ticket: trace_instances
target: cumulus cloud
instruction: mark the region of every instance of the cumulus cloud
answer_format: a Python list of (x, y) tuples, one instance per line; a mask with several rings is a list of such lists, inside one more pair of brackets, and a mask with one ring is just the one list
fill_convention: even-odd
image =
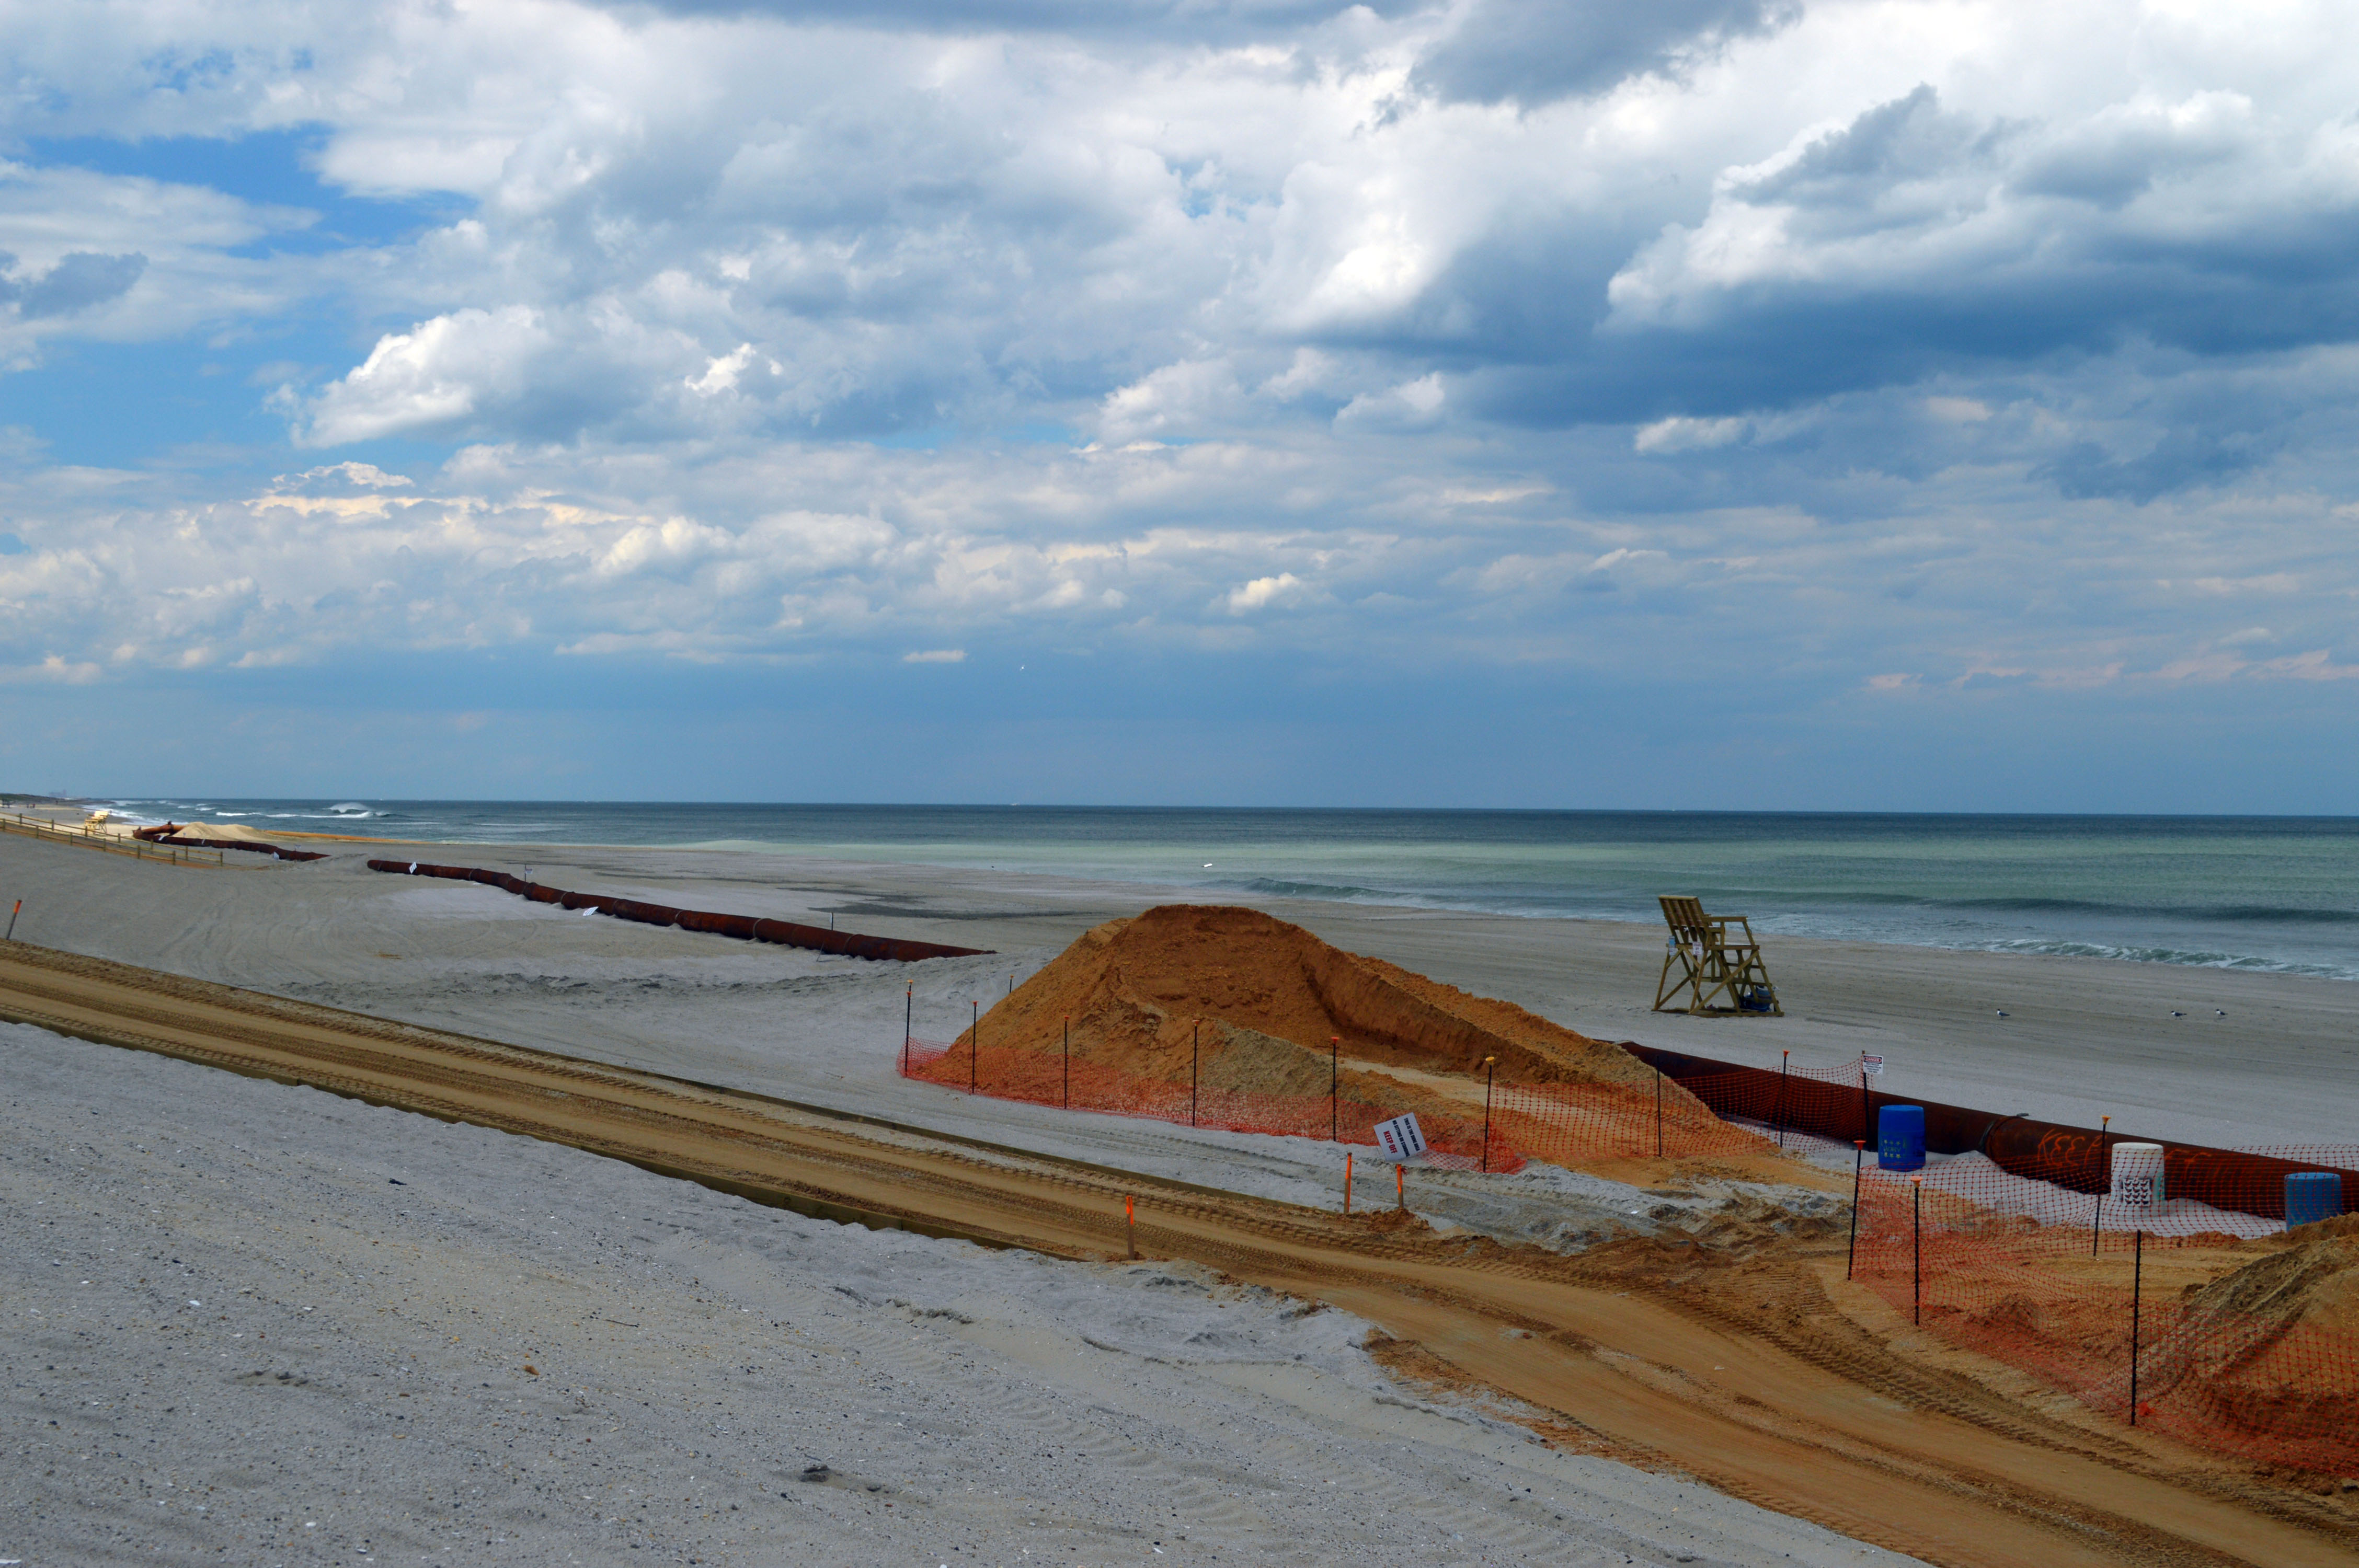
[(16, 146), (74, 135), (219, 142), (300, 136), (284, 190), (36, 157), (0, 166), (0, 373), (32, 373), (73, 340), (205, 349), (204, 395), (249, 438), (266, 384), (293, 447), (241, 473), (212, 424), (99, 461), (10, 449), (0, 657), (19, 670), (283, 665), (356, 649), (566, 649), (579, 656), (769, 660), (850, 648), (886, 665), (1052, 633), (1075, 649), (1355, 648), (1432, 668), (1462, 658), (1622, 671), (1633, 646), (1673, 646), (1703, 669), (1756, 656), (1800, 693), (2046, 689), (2201, 667), (2309, 688), (2340, 665), (2351, 440), (2359, 431), (2359, 146), (2349, 114), (2354, 21), (2329, 8), (2259, 29), (2196, 9), (2109, 0), (1982, 15), (1969, 34), (1854, 0), (1557, 5), (1011, 1), (968, 8), (513, 1), (295, 12), (259, 1), (190, 10), (133, 4), (100, 29), (60, 8), (0, 22), (21, 87), (0, 111)]

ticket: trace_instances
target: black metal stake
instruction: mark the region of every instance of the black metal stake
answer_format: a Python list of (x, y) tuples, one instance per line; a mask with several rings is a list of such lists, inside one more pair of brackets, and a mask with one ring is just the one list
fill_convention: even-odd
[(1487, 1056), (1483, 1060), (1486, 1069), (1485, 1090), (1485, 1117), (1484, 1133), (1482, 1169), (1487, 1173), (1492, 1124), (1492, 1090), (1495, 1056)]
[(2140, 1333), (2140, 1312), (2142, 1283), (2142, 1251), (2143, 1229), (2141, 1225), (2134, 1234), (2134, 1279), (2132, 1331), (2130, 1343), (2129, 1422), (2133, 1427), (2136, 1424), (2138, 1413), (2138, 1355)]
[(2134, 1232), (2134, 1277), (2132, 1329), (2130, 1344), (2129, 1422), (2132, 1426), (2136, 1425), (2138, 1413), (2138, 1358), (2140, 1337), (2140, 1314), (2142, 1289), (2142, 1252), (2143, 1230), (2142, 1225)]
[(977, 1092), (979, 1078), (979, 1000), (971, 1000), (973, 1015), (971, 1030), (971, 1053), (970, 1094)]
[(1846, 1279), (1853, 1279), (1855, 1271), (1856, 1245), (1864, 1160), (1864, 1140), (1855, 1140), (1854, 1194), (1850, 1229), (1849, 1259), (1847, 1262)]
[(1655, 1070), (1655, 1113), (1658, 1150), (1658, 1157), (1661, 1158), (1664, 1153), (1663, 1115), (1662, 1101), (1662, 1073), (1658, 1065)]
[(1860, 1066), (1860, 1082), (1862, 1114), (1861, 1143), (1873, 1135), (1868, 1078), (1864, 1055)]
[(13, 930), (18, 914), (21, 911), (22, 900), (18, 898), (16, 902), (10, 916), (5, 937), (1, 939), (13, 941)]
[(2095, 1216), (2093, 1219), (2092, 1246), (2092, 1257), (2097, 1256), (2104, 1203), (2110, 1184), (2109, 1163), (2109, 1152), (2105, 1143), (2106, 1130), (2109, 1127), (2110, 1116), (2102, 1119), (2096, 1194)]
[(1921, 1327), (1922, 1292), (1921, 1207), (1922, 1177), (1912, 1177), (1914, 1275), (1913, 1296), (1914, 1300), (1913, 1321)]
[(1790, 1055), (1790, 1051), (1781, 1051), (1780, 1086), (1777, 1096), (1777, 1119), (1778, 1130), (1778, 1143), (1781, 1150), (1786, 1146), (1785, 1123), (1785, 1105), (1788, 1065)]
[(1063, 1022), (1063, 1108), (1070, 1108), (1070, 1015)]
[(913, 1030), (914, 982), (908, 985), (905, 1004), (905, 1037), (902, 1056), (902, 1074), (906, 1076), (909, 1074), (910, 1063), (911, 1038)]
[(1191, 1037), (1190, 1124), (1192, 1128), (1198, 1126), (1199, 1070), (1201, 1049), (1201, 1020), (1197, 1020), (1192, 1027)]
[(1339, 1095), (1340, 1075), (1339, 1063), (1340, 1037), (1331, 1037), (1331, 1141), (1339, 1141)]

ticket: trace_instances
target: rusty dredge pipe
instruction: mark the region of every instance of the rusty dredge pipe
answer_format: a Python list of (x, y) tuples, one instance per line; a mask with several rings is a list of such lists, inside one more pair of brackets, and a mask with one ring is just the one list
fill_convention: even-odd
[[(1787, 1077), (1773, 1070), (1735, 1065), (1625, 1042), (1623, 1047), (1701, 1098), (1718, 1114), (1760, 1118), (1761, 1108), (1775, 1104), (1779, 1125), (1846, 1143), (1855, 1139), (1875, 1145), (1875, 1109), (1886, 1102), (1923, 1106), (1927, 1150), (1942, 1153), (1980, 1152), (2008, 1172), (2082, 1192), (2104, 1192), (2109, 1185), (2108, 1149), (2134, 1137), (1887, 1094), (1848, 1085)], [(2332, 1168), (2252, 1152), (2144, 1138), (2163, 1147), (2166, 1187), (2170, 1195), (2268, 1218), (2283, 1220), (2286, 1175)]]
[(280, 860), (299, 862), (316, 860), (327, 858), (323, 853), (293, 849), (260, 841), (220, 839), (185, 837), (178, 827), (168, 824), (133, 830), (133, 838), (159, 845), (196, 847), (217, 849), (232, 849), (268, 854)]
[(629, 899), (576, 892), (527, 881), (512, 874), (482, 869), (373, 859), (366, 863), (375, 871), (467, 881), (498, 888), (538, 903), (556, 904), (569, 910), (589, 910), (620, 919), (875, 960), (911, 962), (932, 958), (985, 955), (989, 951), (844, 932), (782, 920), (688, 910)]

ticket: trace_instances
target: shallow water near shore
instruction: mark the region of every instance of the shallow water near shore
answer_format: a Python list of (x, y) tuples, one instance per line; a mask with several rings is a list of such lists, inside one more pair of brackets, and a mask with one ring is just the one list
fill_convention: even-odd
[(1658, 892), (1699, 893), (1710, 908), (1747, 914), (1762, 933), (2359, 979), (2359, 818), (1451, 811), (519, 802), (277, 801), (214, 799), (122, 800), (130, 816), (237, 821), (260, 828), (514, 846), (587, 844), (717, 849), (1017, 871), (1174, 887), (1200, 899), (1242, 896), (1394, 904), (1497, 914), (1655, 921)]

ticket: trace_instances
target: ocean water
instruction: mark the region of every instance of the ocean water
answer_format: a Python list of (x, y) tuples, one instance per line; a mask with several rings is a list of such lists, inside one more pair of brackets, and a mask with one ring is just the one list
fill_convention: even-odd
[(725, 805), (722, 804), (188, 800), (119, 801), (126, 816), (244, 821), (252, 827), (500, 845), (584, 843), (710, 848), (1027, 871), (1171, 885), (1202, 900), (1241, 893), (1399, 904), (1527, 916), (1584, 916), (1656, 923), (1658, 892), (1697, 893), (1710, 911), (1747, 914), (1767, 933), (2286, 972), (2359, 981), (2359, 818), (2285, 818)]

